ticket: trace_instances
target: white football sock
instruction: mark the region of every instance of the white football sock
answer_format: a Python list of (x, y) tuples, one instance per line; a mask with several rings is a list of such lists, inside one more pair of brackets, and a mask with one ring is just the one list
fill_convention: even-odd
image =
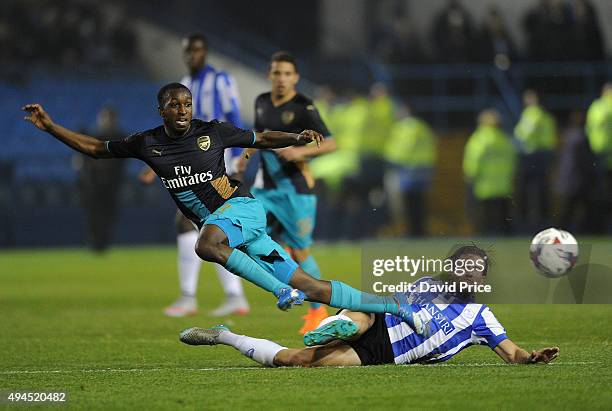
[(333, 321), (338, 320), (344, 320), (354, 322), (351, 318), (347, 316), (342, 314), (337, 314), (339, 315), (330, 316), (322, 320), (317, 327), (318, 328), (319, 328)]
[(217, 275), (224, 291), (226, 296), (231, 297), (240, 297), (244, 298), (244, 293), (241, 278), (235, 275), (219, 264), (215, 264)]
[(178, 268), (181, 293), (184, 296), (190, 296), (195, 297), (197, 290), (197, 288), (199, 273), (202, 261), (195, 252), (195, 245), (200, 234), (196, 231), (191, 231), (186, 233), (181, 233), (177, 235), (178, 258)]
[(236, 334), (230, 331), (223, 331), (219, 337), (219, 342), (233, 347), (239, 351), (244, 355), (261, 364), (266, 366), (275, 367), (273, 362), (275, 357), (278, 352), (287, 348), (268, 340), (255, 338)]

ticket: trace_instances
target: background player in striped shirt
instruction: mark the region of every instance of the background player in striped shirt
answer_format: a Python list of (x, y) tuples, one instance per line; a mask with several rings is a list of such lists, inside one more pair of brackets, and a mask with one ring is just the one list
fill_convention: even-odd
[[(190, 73), (179, 81), (191, 90), (193, 97), (193, 117), (206, 121), (217, 120), (231, 123), (237, 127), (241, 127), (240, 104), (238, 91), (236, 83), (228, 73), (218, 70), (206, 63), (209, 43), (203, 34), (195, 33), (184, 39), (185, 62)], [(199, 274), (202, 261), (193, 250), (199, 234), (192, 224), (179, 210), (176, 216), (179, 278), (181, 294), (173, 304), (165, 308), (164, 313), (169, 316), (178, 317), (197, 314), (197, 301), (196, 297)], [(215, 264), (216, 271), (226, 297), (225, 303), (208, 314), (215, 316), (223, 316), (231, 314), (248, 314), (249, 306), (244, 293), (240, 277), (234, 275), (219, 264)], [(231, 148), (225, 151), (226, 169), (229, 175), (235, 174), (234, 162), (243, 149)], [(156, 176), (149, 167), (141, 176), (141, 180), (147, 183), (152, 183)]]
[[(255, 131), (275, 130), (298, 133), (306, 129), (311, 129), (320, 133), (327, 139), (319, 148), (305, 145), (285, 148), (278, 150), (262, 150), (259, 170), (252, 193), (264, 205), (268, 218), (269, 234), (283, 245), (302, 269), (315, 278), (320, 279), (321, 275), (318, 265), (310, 251), (316, 215), (317, 199), (313, 192), (314, 182), (308, 168), (308, 159), (336, 150), (336, 145), (311, 99), (296, 90), (299, 77), (296, 61), (289, 53), (281, 51), (274, 54), (271, 58), (268, 76), (272, 91), (258, 95), (255, 104)], [(326, 308), (318, 303), (310, 303), (310, 309), (304, 318), (305, 322), (299, 332), (303, 334), (314, 329), (322, 320), (328, 316)], [(246, 166), (246, 161), (241, 161), (239, 168), (241, 172)]]
[[(342, 310), (338, 315), (328, 318), (315, 330), (305, 335), (304, 342), (312, 347), (300, 349), (288, 349), (268, 340), (234, 334), (225, 327), (220, 326), (209, 329), (191, 328), (181, 332), (181, 341), (193, 345), (211, 345), (222, 344), (232, 346), (248, 357), (266, 366), (350, 366), (388, 364), (434, 363), (446, 361), (462, 350), (473, 345), (487, 345), (507, 363), (518, 364), (548, 363), (557, 357), (560, 348), (553, 347), (527, 352), (508, 339), (504, 328), (486, 305), (471, 303), (474, 294), (414, 293), (409, 295), (414, 315), (429, 323), (429, 332), (425, 335), (420, 335), (398, 317), (390, 314), (371, 314)], [(452, 274), (450, 280), (456, 282), (483, 283), (489, 269), (485, 251), (473, 246), (465, 246), (457, 250), (449, 259), (478, 260), (485, 261), (484, 270), (474, 270), (460, 276)], [(418, 281), (437, 283), (442, 282), (427, 276)]]

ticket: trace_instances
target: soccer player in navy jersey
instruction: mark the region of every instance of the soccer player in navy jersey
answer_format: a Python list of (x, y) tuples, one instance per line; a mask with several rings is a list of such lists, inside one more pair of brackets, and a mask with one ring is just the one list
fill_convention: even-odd
[[(319, 266), (310, 252), (316, 216), (317, 199), (314, 193), (314, 181), (308, 167), (308, 161), (312, 158), (335, 150), (336, 144), (311, 99), (296, 90), (299, 75), (295, 58), (286, 52), (281, 51), (274, 54), (271, 58), (268, 76), (272, 90), (258, 96), (255, 102), (255, 131), (275, 130), (298, 133), (303, 130), (310, 129), (316, 131), (326, 138), (319, 148), (306, 145), (295, 146), (277, 150), (261, 150), (260, 168), (252, 192), (256, 199), (262, 202), (268, 216), (270, 234), (288, 250), (295, 261), (310, 275), (316, 278), (321, 278)], [(303, 334), (314, 329), (328, 314), (325, 307), (318, 303), (312, 303), (308, 313), (303, 317), (305, 321), (299, 332)], [(245, 163), (241, 162), (239, 168), (245, 168)]]
[[(184, 58), (189, 74), (181, 79), (180, 83), (189, 88), (193, 96), (193, 117), (205, 121), (217, 120), (231, 123), (241, 128), (240, 103), (237, 84), (229, 73), (217, 69), (208, 63), (208, 40), (202, 33), (193, 33), (183, 40)], [(170, 305), (163, 310), (165, 314), (172, 317), (180, 317), (196, 314), (198, 309), (196, 294), (202, 260), (198, 257), (194, 250), (199, 234), (193, 223), (177, 210), (176, 219), (177, 241), (177, 262), (180, 290), (180, 296)], [(225, 316), (231, 314), (245, 315), (250, 311), (240, 278), (231, 273), (219, 264), (215, 264), (218, 278), (226, 297), (224, 302), (209, 314), (213, 316)], [(238, 148), (229, 148), (224, 153), (227, 172), (230, 176), (236, 173), (234, 165), (242, 150)], [(147, 166), (140, 176), (142, 182), (149, 184), (156, 180), (156, 174)]]
[[(343, 310), (338, 315), (326, 318), (315, 330), (304, 335), (304, 343), (310, 347), (299, 349), (288, 349), (271, 341), (232, 333), (227, 327), (221, 326), (205, 329), (194, 327), (180, 333), (181, 342), (192, 345), (229, 345), (261, 364), (269, 366), (299, 366), (308, 367), (331, 366), (350, 366), (388, 364), (429, 364), (447, 361), (459, 352), (472, 345), (487, 345), (507, 363), (523, 364), (548, 363), (557, 357), (560, 348), (553, 347), (527, 352), (508, 338), (505, 330), (486, 305), (473, 303), (474, 293), (415, 292), (409, 297), (415, 317), (419, 317), (428, 324), (429, 331), (423, 335), (416, 333), (414, 327), (392, 314), (372, 314)], [(488, 264), (486, 252), (474, 246), (460, 247), (449, 259), (454, 260), (472, 260), (474, 269), (457, 275), (451, 273), (452, 281), (483, 284), (487, 274)], [(427, 276), (418, 281), (438, 285), (442, 282)], [(483, 264), (478, 268), (479, 259)]]
[(333, 307), (365, 312), (392, 313), (400, 316), (421, 332), (425, 331), (419, 319), (415, 324), (410, 305), (405, 299), (364, 293), (339, 281), (326, 281), (315, 279), (302, 270), (283, 248), (266, 234), (266, 214), (260, 202), (254, 198), (240, 182), (229, 178), (226, 173), (224, 161), (224, 150), (229, 147), (249, 147), (261, 149), (279, 148), (309, 142), (322, 143), (323, 135), (308, 129), (298, 134), (275, 131), (257, 132), (240, 129), (229, 123), (192, 119), (192, 98), (190, 90), (180, 83), (171, 83), (161, 88), (157, 94), (158, 110), (163, 122), (162, 126), (132, 135), (120, 141), (102, 141), (55, 124), (40, 104), (29, 104), (23, 107), (27, 114), (25, 119), (73, 149), (96, 158), (138, 158), (152, 168), (183, 214), (200, 228), (196, 252), (203, 260), (220, 264), (232, 272), (274, 294), (278, 299), (277, 307), (284, 310), (308, 300), (327, 304)]

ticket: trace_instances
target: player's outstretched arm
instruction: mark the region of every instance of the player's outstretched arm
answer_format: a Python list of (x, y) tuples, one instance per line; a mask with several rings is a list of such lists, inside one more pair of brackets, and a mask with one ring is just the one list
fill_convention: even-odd
[(24, 119), (30, 122), (39, 129), (52, 135), (57, 139), (75, 150), (95, 158), (108, 158), (113, 157), (106, 148), (105, 143), (93, 137), (75, 132), (59, 125), (53, 122), (53, 121), (40, 104), (28, 104), (21, 108), (28, 114)]
[(507, 338), (496, 346), (494, 350), (506, 363), (513, 364), (546, 364), (557, 358), (559, 351), (559, 347), (552, 347), (535, 350), (530, 353), (524, 350)]
[(311, 130), (305, 130), (299, 134), (289, 133), (278, 131), (257, 132), (253, 148), (268, 149), (281, 148), (303, 143), (308, 143), (315, 141), (318, 147), (324, 141), (324, 137), (318, 132)]

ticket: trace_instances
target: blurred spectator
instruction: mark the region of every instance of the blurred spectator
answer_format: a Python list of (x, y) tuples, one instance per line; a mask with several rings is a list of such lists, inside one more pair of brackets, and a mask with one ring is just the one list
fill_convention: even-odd
[(433, 21), (432, 32), (432, 37), (435, 50), (435, 57), (437, 61), (453, 63), (458, 62), (469, 62), (475, 60), (476, 54), (474, 45), (476, 40), (475, 29), (472, 19), (459, 0), (448, 0), (447, 4), (438, 14)]
[[(337, 184), (338, 189), (334, 207), (336, 215), (334, 219), (338, 231), (337, 236), (344, 239), (356, 239), (364, 237), (368, 231), (368, 224), (355, 224), (355, 221), (363, 221), (362, 213), (367, 213), (371, 208), (367, 206), (368, 202), (369, 183), (362, 180), (363, 174), (368, 172), (359, 168), (364, 165), (358, 161), (362, 143), (368, 137), (365, 133), (369, 112), (369, 103), (367, 99), (354, 91), (349, 91), (349, 100), (336, 106), (333, 111), (333, 120), (330, 126), (337, 144), (337, 150), (311, 163), (314, 172), (329, 167), (326, 180), (331, 186)], [(334, 171), (338, 176), (333, 177)]]
[(421, 41), (416, 31), (415, 26), (408, 17), (394, 18), (391, 23), (386, 23), (377, 30), (374, 37), (373, 46), (374, 52), (383, 60), (390, 63), (404, 63), (411, 64), (422, 63), (426, 61), (426, 54), (422, 47)]
[(510, 138), (500, 129), (500, 117), (498, 111), (488, 108), (480, 113), (478, 119), (478, 127), (468, 140), (464, 152), (463, 167), (465, 179), (475, 203), (476, 224), (480, 233), (485, 234), (509, 234), (511, 229), (510, 222), (510, 199), (513, 193), (513, 185), (516, 163), (516, 152)]
[(434, 134), (428, 125), (423, 121), (413, 116), (409, 107), (405, 105), (398, 109), (398, 120), (393, 126), (385, 146), (384, 158), (386, 162), (385, 183), (385, 188), (390, 205), (393, 225), (401, 228), (403, 233), (418, 237), (426, 234), (427, 216), (427, 196), (431, 183), (436, 160), (436, 143)]
[(489, 9), (482, 26), (480, 33), (478, 52), (478, 60), (483, 62), (494, 63), (498, 68), (503, 69), (509, 68), (511, 62), (515, 60), (517, 55), (514, 43), (508, 31), (498, 8), (492, 5)]
[(524, 109), (514, 131), (518, 144), (520, 155), (519, 168), (517, 178), (517, 192), (519, 222), (524, 230), (532, 232), (545, 228), (548, 223), (546, 219), (550, 212), (550, 202), (549, 177), (554, 158), (554, 152), (557, 141), (555, 120), (540, 104), (538, 94), (532, 90), (526, 90), (523, 94)]
[(592, 103), (587, 112), (586, 131), (590, 146), (596, 157), (598, 166), (602, 168), (604, 175), (605, 190), (603, 196), (605, 204), (605, 219), (602, 219), (601, 224), (605, 226), (612, 210), (612, 83), (606, 83), (603, 88), (601, 97)]
[(374, 84), (370, 87), (369, 110), (368, 108), (369, 116), (366, 124), (365, 137), (361, 144), (361, 149), (364, 157), (372, 157), (381, 158), (384, 150), (384, 144), (388, 138), (391, 127), (395, 120), (394, 109), (394, 103), (388, 93), (388, 89), (384, 83), (379, 82)]
[[(124, 172), (124, 159), (98, 160), (80, 154), (77, 158), (77, 167), (79, 172), (77, 184), (82, 207), (85, 209), (88, 233), (87, 240), (89, 247), (95, 252), (104, 252), (109, 246), (118, 208), (118, 196), (122, 183), (122, 179)], [(119, 129), (116, 111), (111, 107), (103, 107), (98, 114), (95, 136), (101, 140), (118, 140), (126, 135)]]
[(91, 3), (69, 0), (59, 2), (51, 0), (8, 0), (2, 4), (2, 13), (0, 13), (0, 53), (4, 61), (12, 61), (18, 63), (43, 63), (64, 65), (111, 64), (121, 61), (134, 61), (135, 47), (135, 35), (130, 25), (125, 19), (115, 23), (105, 15), (100, 8)]
[(603, 60), (605, 47), (601, 31), (595, 9), (591, 3), (587, 0), (570, 0), (570, 17), (572, 26), (569, 52), (573, 60), (583, 60), (590, 61)]
[(567, 60), (570, 40), (571, 26), (568, 10), (563, 0), (540, 0), (538, 5), (527, 11), (523, 21), (523, 25), (526, 33), (527, 41), (527, 58), (532, 61), (554, 61)]
[(563, 142), (560, 153), (559, 168), (556, 187), (560, 197), (560, 211), (557, 225), (561, 228), (578, 233), (602, 233), (602, 221), (600, 196), (602, 191), (601, 169), (597, 167), (595, 156), (590, 147), (589, 142), (584, 131), (584, 113), (580, 111), (575, 111), (570, 114), (569, 126), (564, 135)]

